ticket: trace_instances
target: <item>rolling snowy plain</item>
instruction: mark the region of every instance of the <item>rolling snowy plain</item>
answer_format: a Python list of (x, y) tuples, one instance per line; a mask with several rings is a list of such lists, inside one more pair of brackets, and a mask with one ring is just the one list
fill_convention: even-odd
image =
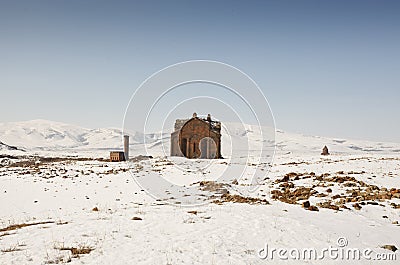
[[(274, 264), (378, 264), (396, 264), (398, 252), (393, 247), (400, 248), (400, 144), (308, 136), (280, 131), (276, 132), (275, 151), (255, 162), (257, 151), (241, 152), (229, 153), (230, 141), (244, 145), (249, 141), (250, 150), (257, 150), (259, 136), (251, 125), (225, 124), (227, 129), (222, 141), (222, 153), (225, 158), (216, 160), (187, 159), (168, 156), (169, 133), (143, 134), (131, 131), (131, 162), (107, 162), (109, 151), (122, 148), (122, 135), (119, 129), (89, 129), (57, 122), (36, 120), (26, 122), (0, 123), (0, 264)], [(185, 206), (169, 191), (165, 190), (165, 197), (153, 198), (139, 183), (154, 173), (182, 187), (189, 186), (198, 190), (199, 204)], [(320, 257), (322, 250), (331, 247), (343, 252), (351, 249), (370, 250), (369, 254), (355, 259), (326, 254), (323, 259), (302, 257), (298, 255), (303, 249), (315, 248)], [(262, 181), (256, 185), (251, 182), (250, 175), (240, 173), (244, 166), (250, 171), (259, 167)], [(225, 170), (231, 171), (233, 181), (221, 182), (216, 179)], [(323, 145), (328, 145), (331, 155), (320, 156)], [(148, 154), (141, 153), (144, 141), (148, 144)], [(281, 253), (269, 251), (282, 248)], [(138, 155), (152, 155), (148, 159)], [(194, 194), (183, 194), (188, 197)]]

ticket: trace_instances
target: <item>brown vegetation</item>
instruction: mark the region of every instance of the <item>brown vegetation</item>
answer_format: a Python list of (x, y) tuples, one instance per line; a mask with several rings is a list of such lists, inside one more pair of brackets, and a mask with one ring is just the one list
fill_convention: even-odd
[[(337, 171), (338, 176), (331, 176), (327, 173), (321, 175), (317, 175), (313, 172), (309, 173), (299, 173), (291, 172), (274, 181), (280, 189), (271, 190), (271, 198), (280, 201), (291, 204), (296, 204), (311, 197), (326, 197), (327, 201), (316, 203), (318, 207), (330, 209), (337, 211), (341, 209), (350, 209), (344, 204), (353, 203), (354, 210), (360, 210), (363, 205), (376, 205), (385, 206), (378, 203), (395, 198), (400, 199), (400, 189), (393, 188), (389, 189), (384, 187), (379, 187), (375, 185), (371, 185), (359, 180), (352, 176), (346, 176), (344, 171)], [(334, 194), (331, 188), (326, 189), (327, 194), (316, 191), (315, 188), (319, 187), (336, 186), (345, 187), (344, 193)], [(295, 182), (300, 179), (304, 179), (309, 177), (313, 182), (311, 187), (300, 186), (296, 187)], [(346, 174), (359, 175), (366, 172), (364, 171), (357, 172), (351, 171)], [(400, 204), (391, 203), (391, 206), (396, 209), (400, 209)], [(303, 206), (307, 210), (311, 205)]]
[(221, 196), (220, 200), (218, 200), (212, 201), (217, 204), (221, 204), (224, 202), (244, 203), (253, 204), (262, 204), (266, 205), (270, 203), (267, 200), (263, 199), (248, 197), (244, 197), (240, 195), (232, 195), (228, 193), (226, 193)]
[(0, 229), (0, 232), (10, 231), (19, 229), (25, 227), (44, 224), (56, 223), (53, 221), (43, 221), (45, 222), (28, 223), (17, 224), (11, 225), (7, 227), (3, 228)]

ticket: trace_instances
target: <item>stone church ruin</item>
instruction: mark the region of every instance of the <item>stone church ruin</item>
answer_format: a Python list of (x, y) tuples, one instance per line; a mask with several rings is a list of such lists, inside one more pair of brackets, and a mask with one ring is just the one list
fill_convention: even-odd
[(171, 156), (180, 156), (188, 158), (200, 158), (207, 159), (222, 158), (221, 153), (221, 122), (213, 120), (212, 121), (210, 113), (206, 118), (199, 118), (195, 112), (191, 119), (178, 119), (175, 123), (174, 131), (171, 135)]

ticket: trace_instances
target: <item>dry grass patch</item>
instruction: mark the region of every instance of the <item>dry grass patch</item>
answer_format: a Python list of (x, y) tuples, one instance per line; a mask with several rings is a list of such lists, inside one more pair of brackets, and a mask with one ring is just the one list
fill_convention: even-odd
[(15, 233), (10, 233), (7, 232), (0, 234), (0, 238), (5, 236), (10, 235), (17, 234)]
[(244, 197), (240, 195), (232, 195), (228, 193), (227, 194), (223, 194), (220, 199), (221, 200), (218, 200), (212, 201), (217, 204), (221, 204), (224, 202), (242, 203), (253, 204), (259, 204), (268, 205), (269, 203), (267, 200), (263, 199), (256, 198), (250, 197)]
[(20, 251), (21, 251), (24, 250), (19, 247), (23, 247), (27, 245), (21, 243), (17, 243), (17, 244), (10, 246), (11, 247), (1, 249), (1, 252), (6, 253)]
[(94, 248), (87, 246), (81, 246), (79, 247), (66, 247), (58, 249), (60, 250), (67, 250), (71, 251), (72, 255), (74, 256), (78, 256), (84, 254), (90, 254), (91, 251), (95, 249)]
[(83, 244), (82, 244), (75, 247), (65, 247), (64, 245), (60, 247), (55, 247), (55, 249), (62, 251), (70, 251), (72, 255), (72, 258), (77, 258), (81, 255), (88, 254), (90, 254), (95, 248), (89, 245)]
[(60, 257), (56, 257), (53, 259), (49, 259), (44, 262), (46, 264), (61, 264), (70, 263), (72, 261), (71, 257), (58, 256)]
[(0, 232), (3, 232), (15, 230), (25, 227), (37, 225), (47, 224), (56, 223), (53, 221), (43, 221), (45, 222), (28, 223), (17, 224), (11, 225), (7, 227), (0, 229)]
[(7, 248), (1, 249), (1, 252), (5, 253), (12, 252), (21, 251), (22, 249), (17, 246), (11, 246)]

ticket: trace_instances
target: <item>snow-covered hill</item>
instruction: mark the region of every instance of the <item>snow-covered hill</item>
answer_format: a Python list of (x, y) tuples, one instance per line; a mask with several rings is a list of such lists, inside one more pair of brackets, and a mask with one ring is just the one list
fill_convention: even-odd
[[(89, 150), (100, 155), (107, 150), (122, 148), (122, 130), (117, 128), (107, 128), (91, 129), (65, 123), (43, 120), (30, 120), (32, 121), (0, 123), (0, 151), (4, 152), (12, 150), (41, 151), (72, 151), (78, 154)], [(277, 130), (275, 136), (275, 142), (271, 133), (267, 138), (269, 147), (275, 144), (277, 152), (289, 153), (307, 153), (318, 154), (324, 145), (328, 146), (331, 152), (340, 153), (380, 152), (385, 153), (400, 152), (400, 143), (381, 143), (357, 140), (348, 140), (314, 136), (309, 136)], [(223, 123), (222, 140), (222, 153), (226, 155), (230, 153), (231, 143), (235, 143), (242, 150), (253, 150), (259, 148), (262, 143), (262, 138), (256, 125), (245, 125), (234, 123)], [(145, 134), (138, 132), (129, 132), (132, 152), (142, 152), (145, 142), (149, 151), (155, 155), (169, 154), (169, 131), (162, 133), (151, 133)]]
[(0, 123), (0, 137), (3, 142), (17, 146), (24, 147), (29, 149), (40, 148), (77, 148), (92, 145), (100, 147), (103, 146), (108, 146), (122, 137), (120, 133), (117, 129), (89, 129), (73, 125), (44, 120), (30, 120), (32, 121)]
[[(392, 249), (400, 247), (399, 213), (400, 205), (400, 144), (381, 143), (310, 136), (279, 131), (275, 133), (277, 151), (273, 162), (251, 163), (243, 153), (247, 146), (250, 156), (257, 157), (257, 147), (263, 146), (269, 148), (273, 142), (262, 140), (258, 126), (223, 123), (222, 152), (225, 159), (214, 160), (186, 159), (174, 157), (159, 157), (163, 149), (169, 147), (169, 132), (152, 134), (132, 133), (130, 151), (133, 155), (143, 152), (144, 142), (149, 143), (148, 150), (154, 157), (149, 159), (118, 163), (101, 160), (65, 158), (55, 159), (17, 157), (13, 154), (44, 154), (54, 156), (73, 155), (89, 157), (94, 155), (106, 157), (109, 149), (122, 149), (121, 131), (115, 128), (91, 129), (55, 122), (36, 120), (35, 121), (0, 124), (0, 264), (260, 264), (281, 264), (276, 253), (275, 258), (261, 259), (259, 255), (266, 247), (287, 250), (315, 249), (319, 256), (328, 248), (343, 250), (368, 250), (370, 256), (356, 259), (327, 256), (320, 260), (309, 258), (284, 260), (285, 264), (376, 264), (375, 258), (386, 255), (385, 265), (395, 263), (398, 253)], [(238, 149), (232, 154), (240, 159), (227, 159), (230, 143), (235, 143)], [(320, 153), (325, 144), (333, 155), (321, 158)], [(153, 182), (156, 176), (167, 182)], [(191, 207), (184, 206), (189, 200), (193, 203)], [(252, 183), (253, 176), (262, 181)], [(14, 149), (25, 148), (26, 152)]]

